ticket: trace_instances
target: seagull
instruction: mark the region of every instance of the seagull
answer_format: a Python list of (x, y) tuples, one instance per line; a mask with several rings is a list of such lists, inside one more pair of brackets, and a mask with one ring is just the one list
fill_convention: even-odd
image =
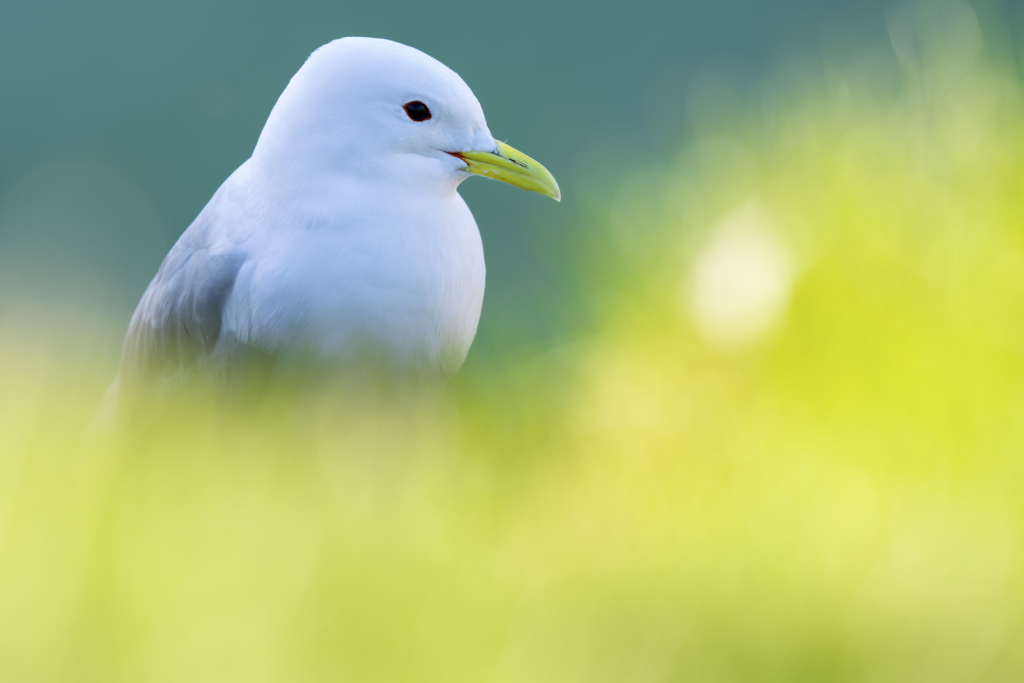
[(230, 175), (169, 252), (135, 310), (123, 344), (117, 385), (143, 386), (194, 371), (223, 377), (244, 371), (248, 358), (300, 358), (315, 369), (347, 368), (371, 362), (398, 376), (447, 379), (461, 367), (477, 330), (485, 288), (485, 262), (478, 224), (456, 188), (474, 174), (561, 200), (559, 186), (542, 164), (491, 136), (478, 98), (454, 71), (417, 49), (384, 39), (347, 36), (316, 49), (290, 81), (273, 108), (250, 157)]

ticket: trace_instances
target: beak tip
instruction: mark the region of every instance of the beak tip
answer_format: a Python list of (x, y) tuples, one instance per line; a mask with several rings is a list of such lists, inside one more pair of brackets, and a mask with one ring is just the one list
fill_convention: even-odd
[(550, 184), (547, 189), (550, 190), (546, 194), (557, 202), (561, 203), (561, 193), (560, 188), (558, 184), (550, 174), (547, 174), (550, 180)]

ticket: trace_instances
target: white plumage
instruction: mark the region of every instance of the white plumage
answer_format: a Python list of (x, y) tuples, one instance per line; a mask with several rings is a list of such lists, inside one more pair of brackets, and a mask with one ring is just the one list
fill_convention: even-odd
[[(274, 107), (251, 156), (224, 183), (169, 253), (133, 315), (122, 353), (121, 381), (139, 382), (197, 368), (229, 372), (251, 353), (274, 357), (299, 355), (334, 366), (373, 360), (398, 373), (444, 377), (459, 369), (475, 335), (484, 295), (485, 267), (480, 235), (471, 212), (455, 190), (473, 172), (559, 198), (557, 184), (540, 164), (493, 139), (476, 96), (455, 72), (416, 49), (381, 39), (343, 38), (317, 49), (291, 80)], [(410, 103), (422, 103), (430, 117), (423, 117)]]

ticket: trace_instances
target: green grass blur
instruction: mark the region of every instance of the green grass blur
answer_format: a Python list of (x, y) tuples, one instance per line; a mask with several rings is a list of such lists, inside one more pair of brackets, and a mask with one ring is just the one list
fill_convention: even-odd
[(688, 139), (672, 164), (637, 164), (612, 192), (595, 191), (576, 269), (592, 329), (575, 341), (509, 368), (471, 363), (446, 392), (395, 405), (326, 391), (303, 395), (288, 389), (234, 405), (197, 393), (169, 403), (142, 428), (81, 439), (108, 378), (109, 363), (75, 353), (13, 317), (0, 322), (0, 681), (396, 681), (564, 683), (570, 681), (1020, 681), (1024, 675), (1024, 282), (1024, 94), (1012, 66), (990, 55), (966, 4), (929, 14), (922, 3), (891, 15), (889, 27), (901, 73), (881, 78), (871, 54), (826, 73), (787, 72), (742, 96), (710, 81), (695, 96)]

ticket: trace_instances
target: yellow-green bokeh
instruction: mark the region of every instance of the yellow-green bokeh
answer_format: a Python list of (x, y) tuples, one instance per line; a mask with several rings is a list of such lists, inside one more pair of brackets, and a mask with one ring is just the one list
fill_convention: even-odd
[[(918, 8), (892, 14), (889, 30), (903, 73), (897, 88), (874, 79), (869, 59), (812, 79), (790, 74), (763, 85), (736, 110), (695, 111), (692, 135), (671, 163), (637, 163), (606, 200), (595, 197), (578, 268), (597, 324), (589, 335), (507, 371), (460, 376), (446, 392), (395, 405), (348, 401), (343, 393), (295, 394), (290, 388), (240, 405), (201, 395), (177, 397), (140, 429), (81, 437), (102, 391), (107, 365), (27, 337), (17, 320), (0, 325), (0, 675), (4, 681), (877, 681), (1014, 681), (1023, 678), (1024, 503), (1024, 95), (1010, 66), (986, 56), (981, 35), (967, 6), (951, 4), (937, 16)], [(731, 262), (768, 275), (731, 294), (701, 294)], [(777, 296), (742, 300), (771, 284)]]

